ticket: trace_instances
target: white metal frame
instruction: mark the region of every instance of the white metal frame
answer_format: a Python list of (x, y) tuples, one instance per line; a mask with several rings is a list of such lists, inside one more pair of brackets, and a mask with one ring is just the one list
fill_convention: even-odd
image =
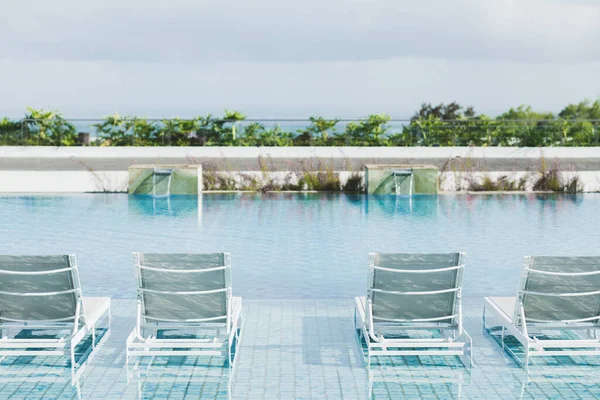
[[(363, 338), (367, 345), (367, 356), (364, 361), (370, 366), (372, 356), (458, 356), (466, 367), (472, 367), (472, 340), (470, 336), (464, 329), (462, 321), (462, 289), (461, 285), (464, 268), (465, 253), (459, 253), (458, 265), (446, 268), (419, 270), (403, 270), (383, 268), (375, 265), (376, 253), (369, 253), (369, 272), (368, 293), (364, 306), (360, 298), (356, 297), (356, 304), (354, 322), (359, 347)], [(414, 296), (451, 292), (455, 293), (454, 300), (454, 314), (442, 318), (403, 320), (382, 320), (373, 315), (372, 306), (372, 298), (373, 292), (381, 292)], [(406, 292), (393, 292), (373, 288), (373, 276), (376, 269), (392, 272), (423, 274), (452, 270), (457, 270), (456, 280), (454, 288), (440, 291)], [(432, 339), (418, 338), (408, 339), (392, 338), (386, 338), (377, 328), (382, 327), (388, 330), (408, 331), (421, 330), (440, 330), (445, 337)]]
[[(133, 357), (176, 356), (227, 356), (230, 368), (234, 367), (232, 348), (234, 340), (238, 349), (243, 326), (242, 303), (240, 298), (233, 304), (230, 273), (231, 269), (231, 257), (229, 253), (224, 253), (224, 266), (208, 269), (183, 270), (163, 269), (148, 267), (141, 264), (142, 253), (134, 253), (136, 278), (138, 283), (136, 317), (136, 326), (127, 338), (126, 345), (126, 363), (129, 364), (129, 359)], [(227, 310), (227, 315), (214, 318), (197, 319), (180, 321), (176, 320), (155, 320), (151, 323), (145, 315), (144, 292), (187, 295), (226, 292)], [(155, 291), (143, 288), (140, 269), (152, 269), (158, 271), (173, 273), (200, 273), (221, 270), (225, 270), (226, 282), (226, 288), (206, 291), (180, 292)], [(213, 338), (201, 339), (161, 339), (156, 337), (158, 330), (183, 329), (193, 329), (213, 328), (217, 331)], [(144, 337), (145, 331), (152, 331), (151, 335)], [(221, 331), (225, 327), (225, 336)], [(187, 349), (185, 350), (172, 350), (174, 349)]]
[[(154, 384), (165, 383), (164, 370), (162, 367), (156, 368), (156, 373), (152, 372), (153, 366), (149, 363), (146, 369), (127, 369), (127, 385), (133, 384), (137, 385), (137, 399), (146, 399), (150, 396), (144, 394), (144, 385), (148, 383)], [(209, 383), (213, 384), (216, 382), (212, 381), (208, 382), (206, 374), (197, 374), (193, 373), (189, 376), (189, 371), (184, 371), (186, 384), (204, 384)], [(229, 400), (233, 398), (233, 387), (232, 383), (233, 379), (233, 370), (229, 370), (227, 374), (228, 375), (225, 383), (221, 377), (219, 384), (226, 383), (227, 387), (227, 399)], [(173, 379), (170, 383), (177, 386), (179, 383), (177, 379)], [(152, 392), (154, 392), (155, 388), (151, 388)], [(175, 377), (178, 375), (175, 372)]]
[[(9, 356), (69, 356), (71, 364), (72, 379), (77, 376), (80, 365), (75, 360), (75, 349), (82, 339), (92, 332), (92, 352), (106, 340), (110, 333), (111, 318), (110, 313), (110, 300), (108, 307), (100, 316), (104, 315), (107, 319), (107, 331), (100, 342), (96, 343), (96, 327), (101, 318), (92, 321), (86, 320), (85, 315), (76, 259), (75, 255), (67, 255), (68, 267), (45, 271), (18, 271), (0, 270), (0, 280), (3, 275), (49, 275), (61, 272), (70, 271), (73, 288), (58, 292), (36, 292), (28, 293), (2, 292), (2, 294), (17, 296), (47, 296), (70, 293), (74, 293), (76, 304), (74, 317), (54, 320), (32, 321), (3, 318), (0, 313), (0, 359)], [(57, 339), (18, 339), (10, 336), (13, 330), (20, 331), (24, 329), (39, 330), (52, 330), (63, 332), (61, 337)]]
[[(528, 367), (531, 357), (542, 356), (600, 356), (600, 302), (598, 306), (596, 316), (592, 318), (550, 321), (541, 321), (528, 319), (525, 313), (524, 297), (527, 293), (540, 294), (528, 291), (525, 288), (531, 273), (561, 276), (582, 276), (599, 275), (600, 271), (571, 273), (565, 272), (552, 272), (533, 269), (534, 257), (526, 255), (519, 285), (519, 289), (514, 311), (512, 317), (506, 315), (489, 297), (485, 298), (483, 317), (484, 328), (487, 328), (488, 319), (493, 318), (500, 324), (502, 348), (508, 351), (511, 356), (522, 366)], [(585, 338), (579, 339), (560, 339), (552, 340), (540, 338), (536, 335), (545, 330), (582, 332)], [(523, 346), (525, 353), (525, 361), (521, 360), (509, 347), (504, 346), (504, 339), (507, 331), (517, 339)], [(583, 293), (543, 293), (543, 295), (557, 297), (587, 296), (600, 294), (600, 287), (598, 291)]]
[[(75, 393), (78, 399), (82, 399), (83, 397), (81, 387), (81, 379), (86, 376), (87, 367), (94, 357), (105, 343), (110, 335), (110, 326), (107, 331), (97, 343), (94, 331), (92, 349), (87, 356), (84, 363), (77, 366), (77, 368), (71, 368), (71, 373), (70, 378), (71, 386), (75, 388)], [(30, 373), (27, 369), (19, 370), (14, 373), (10, 366), (0, 369), (0, 383), (10, 383), (29, 378)], [(58, 378), (62, 376), (63, 369), (61, 368), (54, 371), (45, 371), (44, 375), (36, 377), (36, 382), (40, 382), (55, 383)]]

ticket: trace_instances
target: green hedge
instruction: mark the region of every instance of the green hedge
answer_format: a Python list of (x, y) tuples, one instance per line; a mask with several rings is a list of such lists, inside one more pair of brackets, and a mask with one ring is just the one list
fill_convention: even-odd
[[(266, 122), (248, 121), (242, 113), (226, 110), (222, 117), (207, 116), (188, 119), (177, 118), (157, 120), (135, 117), (110, 116), (91, 125), (93, 139), (91, 145), (100, 146), (378, 146), (510, 146), (525, 147), (548, 146), (600, 146), (600, 101), (593, 102), (585, 101), (565, 107), (558, 115), (548, 113), (536, 113), (529, 107), (522, 106), (492, 118), (485, 115), (477, 115), (471, 107), (462, 112), (462, 107), (454, 103), (434, 107), (425, 103), (410, 121), (393, 121), (386, 114), (376, 114), (360, 120), (351, 121), (313, 117), (301, 123), (299, 128), (285, 129), (276, 124), (267, 126)], [(69, 146), (78, 145), (78, 130), (74, 121), (67, 120), (59, 113), (29, 109), (24, 119), (16, 121), (5, 118), (0, 121), (0, 145), (24, 145)]]

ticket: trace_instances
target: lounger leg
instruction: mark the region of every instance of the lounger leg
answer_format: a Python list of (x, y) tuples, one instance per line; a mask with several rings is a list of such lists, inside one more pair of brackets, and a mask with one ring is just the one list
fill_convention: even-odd
[(483, 315), (482, 319), (483, 323), (483, 330), (485, 334), (486, 328), (486, 309), (485, 304), (483, 310)]
[(129, 367), (129, 361), (130, 355), (129, 357), (130, 350), (130, 346), (134, 341), (138, 334), (137, 329), (138, 328), (134, 328), (133, 330), (127, 338), (126, 341), (126, 356), (125, 361), (126, 371), (128, 375)]
[(463, 351), (463, 355), (459, 356), (459, 358), (465, 367), (472, 368), (473, 364), (472, 347), (472, 339), (467, 332), (463, 330), (462, 334), (458, 336), (458, 341), (463, 342), (464, 344)]
[(368, 399), (372, 399), (373, 397), (372, 392), (373, 394), (373, 378), (372, 373), (368, 368), (367, 370), (367, 392), (368, 396), (367, 397)]
[(70, 342), (69, 340), (70, 353), (70, 357), (72, 374), (74, 374), (75, 368), (76, 368), (75, 355), (75, 345), (72, 340)]

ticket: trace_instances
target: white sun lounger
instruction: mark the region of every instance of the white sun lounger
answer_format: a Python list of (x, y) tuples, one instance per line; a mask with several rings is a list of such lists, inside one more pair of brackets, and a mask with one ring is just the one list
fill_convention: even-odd
[[(571, 356), (600, 355), (600, 342), (598, 334), (600, 317), (600, 257), (539, 257), (527, 256), (525, 260), (521, 276), (517, 297), (486, 297), (484, 309), (484, 327), (498, 327), (502, 345), (520, 364), (527, 366), (531, 356)], [(525, 359), (521, 360), (510, 347), (503, 346), (505, 334), (513, 335), (522, 345)], [(549, 338), (561, 334), (563, 338)]]
[[(132, 357), (155, 356), (227, 356), (231, 367), (233, 359), (232, 347), (235, 341), (239, 341), (242, 325), (242, 298), (232, 296), (231, 283), (231, 268), (230, 253), (198, 254), (162, 254), (134, 253), (138, 300), (136, 315), (136, 326), (127, 339), (127, 361)], [(189, 337), (189, 331), (195, 332), (192, 339), (181, 335), (169, 338), (158, 334), (176, 330)]]
[[(370, 253), (369, 258), (369, 268), (367, 297), (356, 297), (355, 328), (359, 342), (365, 341), (367, 346), (367, 362), (370, 366), (371, 356), (459, 356), (464, 365), (471, 367), (472, 362), (471, 353), (472, 340), (462, 325), (461, 289), (465, 257), (465, 253), (433, 254), (414, 254)], [(423, 332), (430, 331), (430, 336), (425, 338), (421, 334), (416, 337), (411, 334), (418, 331)], [(435, 332), (441, 333), (436, 337)]]
[[(75, 255), (26, 256), (0, 255), (0, 329), (2, 336), (0, 340), (0, 357), (13, 356), (70, 356), (72, 370), (79, 366), (75, 361), (75, 348), (87, 334), (92, 333), (92, 349), (96, 346), (96, 329), (103, 316), (107, 317), (107, 330), (102, 337), (107, 337), (110, 330), (110, 297), (82, 297)], [(20, 332), (30, 331), (38, 333), (52, 331), (54, 338), (16, 337)]]

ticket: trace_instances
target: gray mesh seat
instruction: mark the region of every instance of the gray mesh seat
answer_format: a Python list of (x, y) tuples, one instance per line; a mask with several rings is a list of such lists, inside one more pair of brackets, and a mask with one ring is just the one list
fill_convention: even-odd
[[(110, 330), (110, 297), (82, 297), (75, 255), (50, 255), (46, 256), (26, 255), (0, 255), (0, 328), (2, 335), (0, 342), (0, 356), (19, 355), (54, 355), (59, 356), (70, 355), (72, 370), (79, 366), (75, 361), (74, 350), (77, 345), (90, 332), (92, 336), (92, 347), (97, 346), (96, 329), (106, 315), (107, 327), (102, 339), (107, 338)], [(50, 331), (54, 338), (46, 339), (34, 333)], [(31, 331), (30, 338), (23, 338), (22, 333)]]
[(356, 297), (355, 327), (359, 340), (367, 344), (367, 360), (370, 364), (370, 356), (437, 355), (459, 356), (465, 365), (471, 366), (471, 338), (462, 326), (462, 279), (464, 268), (465, 253), (426, 254), (372, 253), (369, 256), (369, 268), (367, 297)]
[[(213, 356), (228, 355), (231, 366), (233, 343), (239, 339), (242, 317), (242, 307), (241, 298), (232, 296), (230, 253), (194, 254), (172, 254), (134, 253), (138, 305), (136, 313), (136, 326), (127, 340), (127, 358), (133, 357), (163, 355), (200, 355)], [(177, 334), (166, 335), (173, 332)]]
[(552, 257), (526, 256), (517, 295), (517, 297), (485, 297), (484, 323), (493, 334), (498, 334), (503, 344), (507, 332), (518, 340), (523, 346), (525, 359), (521, 360), (510, 346), (506, 348), (520, 364), (528, 365), (531, 356), (584, 355), (600, 355), (600, 342), (597, 335), (600, 321), (600, 257)]

